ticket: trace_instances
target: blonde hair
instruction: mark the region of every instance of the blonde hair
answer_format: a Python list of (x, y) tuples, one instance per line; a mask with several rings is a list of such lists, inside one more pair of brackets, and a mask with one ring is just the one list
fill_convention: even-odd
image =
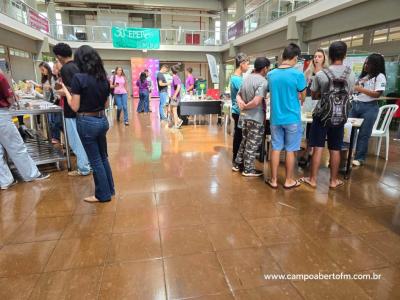
[(315, 67), (314, 60), (315, 53), (319, 52), (323, 54), (324, 58), (324, 60), (322, 64), (322, 67), (323, 69), (328, 67), (328, 61), (327, 56), (324, 50), (320, 48), (314, 52), (314, 55), (312, 61), (309, 65), (305, 72), (305, 76), (308, 81), (312, 76), (315, 71)]

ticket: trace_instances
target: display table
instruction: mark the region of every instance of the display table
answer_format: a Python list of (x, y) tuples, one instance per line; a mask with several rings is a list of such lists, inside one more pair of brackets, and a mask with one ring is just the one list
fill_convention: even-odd
[[(352, 156), (355, 142), (357, 134), (364, 120), (360, 118), (348, 118), (348, 120), (352, 124), (351, 128), (349, 144), (348, 155), (345, 168), (344, 175), (344, 179), (349, 179), (351, 174), (352, 166)], [(263, 139), (260, 159), (265, 165), (266, 157), (268, 160), (269, 154), (269, 146), (270, 140), (266, 141), (266, 137), (264, 134)], [(311, 116), (307, 114), (302, 114), (302, 123), (311, 124), (313, 120)], [(269, 122), (270, 117), (268, 113), (266, 118)], [(264, 148), (267, 141), (267, 149)]]
[[(36, 165), (40, 165), (52, 163), (56, 163), (59, 169), (59, 162), (66, 161), (67, 163), (68, 170), (71, 170), (70, 154), (66, 126), (63, 109), (61, 107), (42, 100), (35, 100), (23, 98), (18, 101), (19, 107), (14, 109), (10, 109), (9, 112), (12, 117), (27, 115), (46, 115), (56, 113), (61, 114), (62, 118), (63, 133), (65, 138), (66, 156), (64, 156), (63, 152), (52, 145), (51, 141), (50, 130), (48, 122), (46, 126), (47, 132), (47, 138), (43, 137), (37, 131), (34, 138), (28, 138), (25, 142), (28, 152), (32, 158)], [(34, 118), (31, 118), (32, 123)]]
[(218, 114), (218, 125), (221, 125), (222, 111), (223, 100), (181, 100), (179, 104), (180, 106), (180, 114), (186, 116), (197, 115), (201, 115)]

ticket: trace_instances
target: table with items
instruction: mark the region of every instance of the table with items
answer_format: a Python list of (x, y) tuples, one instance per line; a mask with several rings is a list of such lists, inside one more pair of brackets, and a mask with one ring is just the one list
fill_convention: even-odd
[(51, 142), (51, 137), (49, 123), (46, 118), (43, 118), (46, 125), (45, 124), (46, 138), (38, 129), (35, 123), (35, 118), (31, 117), (31, 127), (36, 129), (30, 130), (31, 135), (24, 140), (29, 154), (37, 165), (56, 163), (58, 169), (60, 169), (60, 162), (66, 161), (68, 169), (71, 170), (70, 153), (63, 108), (46, 101), (40, 100), (35, 100), (34, 97), (22, 97), (14, 107), (10, 108), (9, 112), (12, 117), (23, 116), (27, 115), (34, 116), (53, 114), (61, 114), (62, 120), (62, 127), (64, 135), (66, 154), (64, 155), (63, 151), (54, 147)]

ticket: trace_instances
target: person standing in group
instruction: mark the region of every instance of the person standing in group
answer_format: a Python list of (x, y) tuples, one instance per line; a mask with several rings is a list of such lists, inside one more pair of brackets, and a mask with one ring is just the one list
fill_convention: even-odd
[[(42, 87), (44, 94), (45, 100), (58, 105), (59, 101), (54, 89), (56, 81), (56, 77), (53, 71), (48, 63), (42, 62), (38, 65), (41, 70), (42, 77), (41, 80)], [(49, 119), (53, 144), (59, 144), (61, 140), (62, 119), (60, 114), (50, 114)]]
[(347, 45), (342, 41), (336, 41), (331, 44), (329, 48), (329, 57), (331, 65), (327, 68), (317, 73), (313, 81), (311, 88), (313, 95), (313, 99), (320, 99), (314, 111), (310, 134), (310, 146), (314, 148), (311, 165), (310, 177), (305, 177), (300, 180), (313, 188), (317, 186), (317, 178), (321, 159), (326, 140), (327, 140), (330, 157), (330, 180), (329, 187), (332, 189), (342, 186), (344, 182), (338, 179), (339, 168), (340, 164), (340, 152), (342, 148), (344, 135), (344, 124), (339, 126), (334, 127), (324, 124), (321, 119), (321, 115), (323, 106), (321, 104), (331, 92), (335, 91), (334, 81), (340, 83), (349, 98), (352, 93), (354, 86), (355, 78), (354, 74), (349, 67), (346, 67), (343, 63), (347, 53)]
[(147, 112), (152, 112), (151, 107), (151, 95), (153, 91), (153, 84), (150, 72), (148, 69), (145, 69), (146, 78), (148, 85), (148, 92), (149, 90), (148, 98), (145, 109), (145, 111), (147, 107)]
[(180, 101), (181, 85), (182, 85), (181, 80), (178, 75), (179, 68), (180, 67), (176, 65), (170, 68), (173, 74), (173, 76), (171, 86), (171, 92), (170, 109), (170, 113), (173, 118), (173, 122), (174, 124), (173, 128), (178, 129), (180, 129), (183, 123), (183, 119), (182, 121), (178, 116), (178, 112), (177, 111)]
[(105, 112), (109, 99), (110, 88), (103, 62), (96, 50), (89, 46), (85, 45), (78, 48), (75, 53), (74, 60), (81, 73), (75, 74), (71, 84), (71, 93), (64, 87), (68, 102), (71, 107), (77, 114), (77, 128), (83, 144), (87, 153), (92, 167), (95, 186), (95, 195), (83, 199), (87, 202), (109, 202), (115, 194), (114, 183), (111, 169), (108, 158), (106, 134), (109, 128), (109, 124)]
[(137, 109), (138, 114), (139, 113), (146, 112), (146, 113), (150, 111), (148, 111), (149, 93), (149, 88), (146, 74), (147, 73), (143, 72), (140, 74), (140, 78), (136, 81), (136, 84), (139, 90), (139, 101)]
[(236, 68), (230, 79), (231, 105), (232, 117), (234, 121), (233, 151), (232, 163), (233, 165), (232, 170), (236, 172), (241, 171), (240, 167), (235, 162), (239, 149), (242, 139), (242, 129), (238, 127), (239, 123), (240, 109), (237, 103), (236, 97), (240, 88), (242, 84), (243, 78), (243, 74), (247, 72), (249, 67), (249, 59), (247, 55), (243, 53), (239, 53), (235, 59), (235, 64)]
[(160, 120), (162, 121), (167, 120), (164, 109), (167, 103), (168, 99), (168, 85), (169, 85), (166, 79), (165, 74), (168, 72), (169, 68), (167, 65), (162, 65), (160, 70), (157, 75), (157, 82), (160, 100), (159, 109)]
[[(90, 164), (77, 130), (76, 119), (76, 113), (71, 108), (65, 99), (61, 99), (64, 110), (64, 115), (66, 124), (66, 128), (69, 144), (77, 159), (77, 170), (68, 173), (69, 176), (85, 176), (90, 174), (91, 170)], [(79, 69), (73, 60), (71, 47), (67, 44), (63, 43), (59, 43), (53, 47), (53, 52), (61, 65), (60, 73), (63, 84), (69, 89), (70, 89), (73, 76), (77, 73), (79, 73)], [(56, 91), (61, 97), (65, 97), (65, 93), (60, 90)]]
[(386, 81), (385, 62), (384, 57), (380, 54), (375, 53), (368, 56), (364, 64), (362, 72), (354, 88), (354, 97), (352, 103), (352, 108), (348, 117), (357, 118), (361, 118), (364, 120), (358, 134), (355, 156), (353, 161), (353, 165), (358, 166), (362, 165), (365, 161), (368, 150), (368, 143), (371, 136), (374, 124), (379, 112), (378, 99), (386, 89)]
[[(313, 100), (311, 96), (311, 85), (316, 74), (323, 69), (328, 67), (328, 60), (325, 51), (322, 49), (317, 49), (314, 54), (312, 61), (309, 65), (304, 74), (305, 74), (307, 85), (306, 100), (303, 106), (307, 106), (312, 109), (312, 104)], [(312, 148), (309, 147), (309, 135), (310, 127), (307, 123), (306, 132), (306, 148), (304, 156), (299, 157), (298, 161), (300, 166), (305, 166), (307, 165), (312, 154)], [(306, 103), (308, 102), (308, 98), (312, 103)]]
[(234, 168), (238, 170), (243, 169), (242, 175), (248, 177), (258, 177), (263, 175), (263, 172), (255, 168), (255, 161), (257, 152), (262, 142), (262, 138), (264, 133), (265, 113), (264, 108), (265, 100), (267, 93), (268, 84), (265, 77), (270, 67), (270, 61), (264, 57), (257, 57), (254, 63), (254, 73), (247, 76), (243, 82), (237, 95), (237, 101), (241, 110), (240, 115), (240, 121), (242, 124), (242, 139), (235, 162)]
[(192, 76), (193, 71), (192, 67), (188, 67), (186, 70), (186, 79), (185, 84), (186, 94), (193, 95), (195, 91), (194, 92), (195, 80), (193, 74)]
[(121, 112), (123, 111), (124, 119), (124, 123), (127, 127), (129, 125), (128, 114), (128, 81), (126, 76), (122, 67), (116, 67), (114, 76), (110, 81), (110, 85), (111, 89), (114, 89), (114, 97), (117, 107), (117, 122), (121, 122), (120, 121)]
[(10, 106), (15, 103), (15, 97), (11, 87), (0, 68), (0, 189), (5, 190), (11, 187), (17, 183), (12, 174), (5, 158), (5, 152), (7, 152), (8, 157), (12, 160), (18, 171), (24, 181), (32, 181), (46, 179), (51, 175), (40, 173), (34, 162), (30, 156), (24, 143), (17, 129), (12, 120), (12, 118), (8, 111)]
[(303, 73), (294, 67), (297, 63), (299, 57), (301, 53), (299, 46), (291, 42), (284, 50), (282, 56), (282, 62), (279, 67), (273, 70), (268, 74), (268, 78), (271, 106), (270, 110), (271, 136), (272, 149), (271, 156), (271, 178), (265, 181), (272, 188), (277, 188), (278, 170), (280, 159), (280, 152), (285, 150), (286, 154), (285, 164), (286, 178), (283, 187), (286, 189), (298, 188), (302, 183), (294, 178), (295, 152), (300, 150), (301, 140), (303, 131), (301, 121), (301, 107), (300, 100), (304, 102), (307, 86), (305, 77)]

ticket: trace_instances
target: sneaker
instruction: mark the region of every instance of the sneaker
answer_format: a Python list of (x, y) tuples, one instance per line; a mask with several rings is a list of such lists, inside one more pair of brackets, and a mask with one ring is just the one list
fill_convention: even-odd
[(396, 141), (400, 141), (400, 138), (395, 138), (392, 140)]
[(242, 166), (238, 164), (234, 163), (232, 167), (232, 171), (237, 172), (243, 171), (243, 166)]
[(361, 166), (362, 165), (362, 161), (358, 160), (353, 160), (352, 164), (354, 165), (352, 166)]
[(84, 174), (82, 173), (78, 170), (73, 170), (75, 171), (68, 172), (68, 176), (74, 176), (72, 177), (81, 176), (86, 176), (90, 174), (90, 171), (88, 174)]
[(47, 179), (50, 177), (50, 174), (46, 173), (42, 173), (37, 177), (32, 180), (34, 181), (38, 181), (42, 180)]
[(258, 177), (263, 176), (263, 172), (259, 170), (253, 169), (255, 170), (246, 171), (246, 170), (242, 172), (242, 175), (246, 177)]
[(15, 180), (13, 182), (6, 186), (2, 186), (1, 189), (2, 190), (6, 190), (17, 184), (18, 182), (19, 181)]
[(125, 126), (129, 126), (129, 122), (125, 122)]

